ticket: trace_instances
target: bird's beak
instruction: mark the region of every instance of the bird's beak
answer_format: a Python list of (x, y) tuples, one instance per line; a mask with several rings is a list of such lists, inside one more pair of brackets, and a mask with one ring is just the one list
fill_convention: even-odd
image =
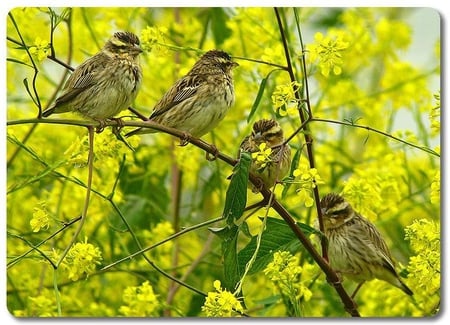
[(232, 62), (232, 68), (234, 68), (240, 65), (236, 62)]
[(327, 211), (326, 208), (321, 208), (321, 212), (322, 216), (325, 216)]
[(142, 48), (138, 45), (134, 45), (133, 50), (135, 53), (139, 54), (143, 52)]

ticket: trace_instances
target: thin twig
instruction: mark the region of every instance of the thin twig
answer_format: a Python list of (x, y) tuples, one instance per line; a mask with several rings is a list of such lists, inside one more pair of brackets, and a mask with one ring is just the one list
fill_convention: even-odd
[[(315, 165), (313, 149), (313, 139), (308, 131), (307, 119), (301, 106), (299, 106), (298, 110), (301, 123), (304, 130), (304, 136), (310, 168), (315, 168)], [(280, 32), (286, 59), (288, 67), (288, 71), (291, 81), (292, 82), (296, 82), (296, 78), (294, 72), (291, 61), (291, 58), (288, 45), (280, 15), (278, 8), (274, 8)], [(318, 186), (313, 188), (314, 199), (318, 216), (319, 226), (320, 231), (324, 231), (321, 208), (320, 207), (320, 197), (319, 193)], [(322, 255), (325, 260), (328, 260), (327, 245), (326, 241), (324, 238), (321, 239)], [(308, 118), (312, 118), (312, 111), (309, 105), (309, 94), (306, 94), (306, 101), (308, 108), (309, 114)], [(300, 96), (298, 89), (296, 89), (295, 94), (297, 101), (299, 104), (303, 102), (302, 98)], [(301, 44), (303, 54), (303, 44)], [(307, 79), (305, 74), (303, 79)], [(304, 61), (304, 55), (301, 60)]]
[(139, 249), (138, 251), (129, 255), (110, 264), (103, 267), (100, 271), (105, 271), (113, 267), (114, 267), (123, 262), (133, 259), (133, 258), (153, 249), (169, 241), (182, 235), (205, 226), (212, 224), (219, 221), (223, 220), (223, 216), (215, 219), (209, 220), (205, 222), (197, 224), (193, 226), (185, 228), (148, 247)]
[(386, 132), (373, 128), (369, 126), (356, 124), (352, 122), (339, 121), (335, 120), (319, 118), (311, 118), (309, 122), (321, 122), (333, 124), (337, 124), (345, 126), (349, 126), (351, 127), (365, 129), (365, 130), (379, 134), (412, 147), (433, 155), (440, 158), (440, 154), (429, 148), (412, 143), (404, 140), (398, 137), (396, 137)]
[[(284, 209), (280, 204), (278, 213), (283, 213), (283, 217), (308, 251), (312, 255), (316, 262), (321, 268), (340, 296), (346, 310), (353, 316), (359, 316), (355, 303), (353, 301), (342, 286), (339, 279), (334, 271), (329, 267), (328, 262), (327, 243), (325, 238), (321, 238), (322, 258), (316, 251), (309, 241), (298, 227), (296, 227), (295, 223), (291, 218), (289, 214), (282, 211)], [(304, 136), (310, 168), (315, 168), (313, 149), (313, 139), (308, 131), (307, 119), (301, 106), (303, 102), (298, 90), (296, 88), (295, 96), (299, 106), (298, 109), (299, 116), (304, 132)], [(280, 13), (278, 8), (274, 8), (284, 50), (289, 74), (291, 82), (297, 81), (295, 76), (284, 27), (281, 18)], [(313, 189), (314, 199), (318, 217), (320, 231), (324, 232), (324, 228), (320, 203), (320, 197), (317, 185)], [(312, 112), (309, 106), (309, 97), (307, 94), (306, 102), (308, 106), (309, 118), (312, 118)], [(303, 44), (301, 44), (303, 54)], [(303, 79), (307, 79), (305, 74)], [(301, 60), (304, 61), (304, 55)]]
[(59, 267), (71, 248), (76, 243), (77, 238), (81, 231), (86, 220), (90, 200), (92, 183), (93, 173), (94, 144), (94, 127), (88, 127), (89, 137), (89, 141), (88, 164), (88, 176), (86, 192), (85, 200), (80, 222), (70, 242), (67, 246), (56, 264), (58, 268)]
[[(69, 227), (81, 219), (81, 217), (79, 216), (66, 223), (63, 224), (63, 226), (48, 237), (41, 241), (35, 245), (27, 241), (27, 242), (31, 247), (32, 248), (18, 256), (7, 263), (7, 267), (8, 269), (14, 266), (30, 253), (34, 251), (34, 250), (38, 250), (39, 247), (44, 244)], [(50, 259), (50, 263), (53, 267), (57, 267), (56, 266)], [(20, 238), (23, 238), (20, 236), (11, 234), (7, 234), (13, 236)]]

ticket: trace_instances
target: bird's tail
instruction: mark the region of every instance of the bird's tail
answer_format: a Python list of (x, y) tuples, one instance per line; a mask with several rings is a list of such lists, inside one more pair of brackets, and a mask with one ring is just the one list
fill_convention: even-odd
[(399, 278), (398, 281), (399, 279), (399, 284), (396, 286), (399, 288), (407, 294), (411, 296), (413, 295), (413, 291), (402, 281)]
[(142, 133), (143, 128), (138, 128), (125, 134), (126, 139), (127, 138), (134, 135)]
[(55, 107), (51, 107), (49, 108), (42, 113), (43, 118), (44, 117), (47, 117), (54, 113), (55, 109)]

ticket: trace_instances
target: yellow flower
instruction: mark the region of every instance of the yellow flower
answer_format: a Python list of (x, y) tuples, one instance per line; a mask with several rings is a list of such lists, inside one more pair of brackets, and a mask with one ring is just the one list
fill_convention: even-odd
[(267, 144), (264, 142), (259, 145), (259, 151), (252, 153), (252, 158), (258, 167), (259, 168), (265, 168), (267, 164), (271, 162), (271, 160), (270, 156), (272, 152), (272, 148), (267, 148)]
[(318, 185), (325, 183), (321, 178), (316, 168), (309, 168), (309, 166), (305, 164), (300, 164), (299, 168), (293, 171), (293, 176), (298, 180), (293, 182), (298, 184), (301, 186), (297, 190), (297, 194), (298, 194), (297, 198), (299, 201), (304, 203), (305, 207), (310, 207), (314, 204), (314, 200), (312, 196), (313, 189)]
[(322, 33), (318, 32), (314, 35), (315, 43), (308, 47), (311, 54), (310, 60), (314, 61), (315, 59), (319, 59), (319, 66), (322, 76), (328, 77), (331, 71), (336, 75), (340, 75), (342, 71), (341, 65), (343, 64), (342, 53), (348, 48), (349, 44), (348, 42), (345, 42), (341, 36), (337, 36), (332, 38), (328, 36), (324, 36)]
[(149, 316), (158, 316), (160, 307), (160, 304), (158, 300), (158, 295), (154, 294), (153, 287), (146, 280), (142, 285), (138, 286), (130, 286), (125, 289), (123, 295), (123, 300), (125, 304), (120, 307), (119, 312), (126, 316), (142, 317)]
[(301, 312), (298, 308), (301, 299), (307, 301), (311, 298), (312, 293), (305, 284), (304, 282), (300, 281), (300, 276), (303, 270), (303, 269), (299, 264), (299, 259), (297, 256), (293, 256), (289, 251), (278, 251), (273, 254), (273, 260), (268, 264), (264, 270), (264, 274), (273, 282), (275, 291), (279, 291), (279, 293), (289, 299), (294, 307), (296, 316), (300, 316)]
[(297, 105), (298, 101), (295, 94), (296, 92), (302, 85), (298, 82), (294, 81), (294, 82), (287, 84), (281, 85), (277, 85), (275, 90), (272, 96), (272, 102), (274, 106), (275, 111), (282, 116), (291, 115), (296, 114), (297, 110)]
[(433, 181), (431, 185), (431, 189), (430, 198), (431, 203), (435, 204), (439, 204), (440, 202), (440, 170), (438, 170), (435, 175)]
[(33, 232), (38, 232), (42, 229), (48, 229), (49, 227), (50, 218), (48, 214), (44, 204), (42, 202), (39, 207), (34, 207), (33, 217), (30, 221), (30, 225), (32, 228)]
[(164, 48), (167, 52), (167, 48), (164, 47), (165, 41), (165, 35), (167, 32), (167, 28), (163, 27), (153, 27), (147, 26), (141, 33), (140, 38), (142, 50), (150, 52), (153, 49), (161, 50)]
[(76, 243), (69, 251), (64, 261), (64, 266), (69, 272), (69, 278), (74, 281), (78, 280), (81, 276), (86, 275), (93, 273), (97, 264), (99, 264), (102, 259), (101, 252), (99, 248), (87, 243), (87, 237), (84, 242)]
[(48, 52), (50, 48), (50, 45), (48, 41), (44, 40), (43, 40), (39, 37), (38, 36), (35, 40), (35, 45), (30, 47), (29, 50), (30, 54), (34, 57), (40, 62), (47, 58)]
[(432, 108), (429, 114), (429, 118), (431, 123), (431, 133), (432, 135), (436, 135), (440, 134), (440, 93), (434, 95), (436, 102), (435, 106), (433, 107)]
[(209, 292), (204, 304), (202, 307), (202, 311), (209, 317), (229, 317), (233, 315), (233, 312), (243, 312), (243, 308), (241, 304), (237, 298), (233, 294), (228, 291), (221, 288), (221, 283), (219, 280), (215, 280), (213, 284), (216, 292)]

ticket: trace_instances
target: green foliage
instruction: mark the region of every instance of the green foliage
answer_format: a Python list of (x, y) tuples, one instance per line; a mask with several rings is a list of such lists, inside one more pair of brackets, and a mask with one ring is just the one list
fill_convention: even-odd
[[(288, 251), (292, 253), (297, 253), (301, 247), (300, 243), (286, 223), (279, 219), (268, 217), (266, 224), (266, 230), (262, 233), (261, 242), (258, 251), (257, 248), (257, 240), (256, 235), (252, 237), (250, 242), (238, 253), (238, 264), (240, 265), (243, 270), (254, 253), (257, 250), (257, 252), (256, 258), (248, 273), (249, 275), (257, 273), (264, 269), (268, 263), (272, 260), (274, 251)], [(317, 232), (316, 229), (301, 223), (300, 227), (305, 234), (309, 235)]]
[[(321, 196), (331, 191), (342, 193), (356, 209), (374, 222), (384, 236), (406, 284), (415, 292), (412, 299), (380, 279), (365, 283), (354, 300), (362, 317), (428, 317), (439, 313), (440, 297), (440, 37), (438, 29), (429, 33), (436, 47), (421, 47), (418, 63), (410, 61), (405, 53), (411, 50), (417, 28), (410, 18), (421, 9), (439, 19), (438, 13), (428, 9), (394, 8), (232, 8), (14, 8), (7, 17), (7, 308), (17, 317), (116, 317), (120, 316), (177, 317), (249, 315), (254, 317), (267, 316), (346, 317), (344, 303), (321, 269), (286, 222), (287, 213), (320, 253), (319, 234), (313, 227), (317, 217), (316, 190)], [(35, 118), (58, 96), (71, 69), (98, 51), (113, 32), (127, 29), (139, 35), (144, 52), (141, 59), (145, 80), (132, 108), (147, 117), (163, 93), (194, 64), (201, 52), (217, 47), (229, 52), (240, 65), (234, 72), (236, 103), (218, 127), (201, 139), (230, 159), (206, 160), (202, 147), (192, 144), (181, 147), (178, 139), (163, 132), (128, 138), (129, 148), (107, 127), (90, 144), (86, 126), (95, 124), (68, 113), (42, 120)], [(232, 163), (242, 139), (251, 132), (251, 123), (261, 118), (277, 118), (294, 152), (290, 175), (276, 186), (270, 198), (285, 208), (285, 214), (275, 207), (245, 210), (262, 197), (247, 190), (248, 172), (252, 158), (264, 163), (265, 147), (253, 157), (244, 153), (234, 167)], [(122, 112), (125, 133), (137, 119), (131, 112)], [(344, 279), (343, 286), (349, 295), (357, 285)], [(87, 162), (93, 148), (92, 167)]]

